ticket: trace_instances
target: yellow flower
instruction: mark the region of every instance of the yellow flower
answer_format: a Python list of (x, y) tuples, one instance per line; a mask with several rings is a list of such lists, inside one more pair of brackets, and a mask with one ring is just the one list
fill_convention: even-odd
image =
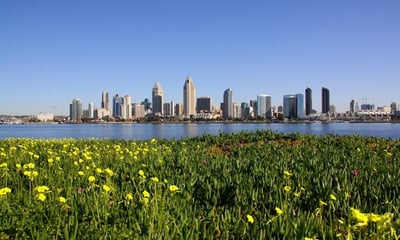
[(139, 170), (139, 175), (144, 178), (145, 178), (145, 175), (143, 170)]
[(103, 171), (109, 176), (113, 176), (113, 174), (114, 174), (112, 170), (108, 168), (107, 168)]
[(66, 203), (66, 198), (65, 198), (61, 196), (59, 198), (59, 202), (62, 203)]
[(7, 168), (8, 164), (7, 166), (7, 163), (3, 162), (5, 163), (0, 164), (0, 168)]
[(49, 162), (47, 163), (51, 163), (50, 164), (54, 162), (55, 161), (51, 158), (50, 157), (47, 161)]
[(11, 189), (7, 187), (3, 188), (1, 188), (0, 191), (0, 196), (4, 196), (8, 194), (9, 193), (11, 193)]
[(78, 171), (78, 175), (83, 176), (84, 174), (84, 172), (82, 171)]
[(39, 186), (34, 188), (35, 191), (39, 193), (43, 193), (49, 191), (49, 188), (48, 187), (43, 185), (44, 186)]
[(247, 214), (246, 217), (247, 217), (247, 221), (250, 223), (254, 223), (254, 219), (251, 215)]
[(33, 163), (27, 163), (29, 164), (24, 164), (23, 167), (25, 169), (31, 169), (35, 168), (35, 164)]
[(287, 193), (291, 191), (291, 187), (289, 186), (285, 186), (284, 189), (286, 193), (287, 191)]
[(110, 190), (111, 192), (111, 188), (107, 185), (103, 185), (103, 189), (107, 194)]
[(352, 208), (350, 208), (351, 214), (351, 216), (357, 220), (357, 222), (367, 223), (368, 221), (368, 215), (360, 212), (360, 210)]
[(169, 189), (171, 192), (175, 192), (179, 190), (179, 188), (175, 185), (171, 185), (170, 187), (169, 185)]
[(153, 177), (150, 179), (154, 182), (159, 182), (159, 179), (157, 177)]
[(133, 200), (133, 197), (131, 193), (127, 193), (125, 197), (125, 199), (129, 201)]
[(88, 179), (89, 182), (93, 182), (97, 179), (93, 176), (89, 176)]
[(284, 173), (284, 175), (289, 177), (292, 176), (292, 172), (291, 174), (290, 172), (285, 170), (283, 173)]
[(21, 164), (16, 164), (16, 168), (19, 169), (22, 167)]
[(150, 193), (145, 190), (146, 191), (142, 191), (144, 192), (142, 193), (144, 198), (149, 198), (150, 197)]
[(330, 194), (330, 199), (334, 201), (336, 201), (336, 196), (334, 194)]
[(279, 207), (275, 207), (276, 214), (279, 215), (283, 214), (283, 212)]
[(320, 205), (327, 205), (327, 203), (321, 200), (319, 201)]
[(24, 171), (24, 172), (23, 174), (28, 177), (30, 181), (33, 181), (36, 176), (38, 176), (38, 172), (36, 171)]
[(148, 206), (147, 205), (149, 202), (149, 198), (145, 197), (142, 199), (142, 201), (144, 204), (144, 205)]
[(96, 173), (101, 174), (103, 171), (101, 168), (96, 168)]
[(36, 199), (43, 202), (44, 200), (45, 202), (46, 198), (45, 194), (41, 193), (40, 193), (36, 195)]

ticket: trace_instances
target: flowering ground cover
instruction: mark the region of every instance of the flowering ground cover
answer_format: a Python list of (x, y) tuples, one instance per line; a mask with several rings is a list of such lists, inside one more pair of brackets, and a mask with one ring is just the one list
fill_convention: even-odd
[(353, 136), (318, 136), (295, 134), (284, 134), (268, 131), (260, 131), (253, 133), (221, 134), (217, 136), (205, 135), (191, 139), (137, 141), (82, 139), (43, 140), (39, 139), (0, 139), (0, 239), (266, 239), (398, 239), (400, 232), (399, 198), (400, 186), (400, 141), (380, 138)]

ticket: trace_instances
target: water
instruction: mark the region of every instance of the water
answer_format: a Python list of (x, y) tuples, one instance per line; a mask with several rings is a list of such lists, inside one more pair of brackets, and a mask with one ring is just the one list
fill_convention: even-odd
[(218, 134), (222, 132), (238, 132), (242, 131), (271, 130), (286, 133), (290, 133), (297, 132), (318, 135), (334, 134), (341, 135), (347, 135), (356, 134), (366, 136), (372, 136), (395, 139), (400, 138), (400, 124), (392, 123), (351, 123), (346, 122), (342, 123), (297, 123), (293, 124), (285, 123), (199, 123), (181, 124), (183, 123), (150, 124), (53, 124), (34, 124), (12, 125), (0, 125), (0, 138), (20, 137), (29, 138), (97, 138), (101, 139), (106, 138), (110, 139), (141, 140), (155, 138), (180, 139), (181, 138), (198, 136), (205, 133), (212, 134)]

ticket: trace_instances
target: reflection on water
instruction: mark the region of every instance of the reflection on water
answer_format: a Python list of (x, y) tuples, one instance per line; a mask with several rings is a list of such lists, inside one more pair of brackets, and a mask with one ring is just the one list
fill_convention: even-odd
[(388, 123), (298, 123), (294, 124), (272, 123), (204, 123), (172, 124), (166, 124), (35, 124), (13, 125), (0, 125), (0, 138), (20, 137), (35, 138), (97, 138), (130, 139), (139, 140), (155, 138), (180, 139), (181, 138), (198, 136), (205, 133), (212, 134), (218, 134), (222, 132), (227, 132), (227, 133), (244, 131), (271, 130), (279, 132), (288, 133), (297, 132), (318, 135), (334, 134), (341, 135), (348, 135), (355, 134), (367, 136), (373, 136), (397, 139), (400, 138), (400, 124)]

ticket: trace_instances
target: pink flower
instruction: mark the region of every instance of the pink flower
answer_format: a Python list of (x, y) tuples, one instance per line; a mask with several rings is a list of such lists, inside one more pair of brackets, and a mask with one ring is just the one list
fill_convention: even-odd
[(206, 159), (203, 159), (202, 162), (204, 165), (208, 162), (207, 161)]
[(81, 194), (83, 192), (83, 188), (79, 187), (77, 190), (78, 194)]
[(358, 169), (354, 169), (352, 172), (352, 174), (357, 175), (359, 174), (359, 170)]

